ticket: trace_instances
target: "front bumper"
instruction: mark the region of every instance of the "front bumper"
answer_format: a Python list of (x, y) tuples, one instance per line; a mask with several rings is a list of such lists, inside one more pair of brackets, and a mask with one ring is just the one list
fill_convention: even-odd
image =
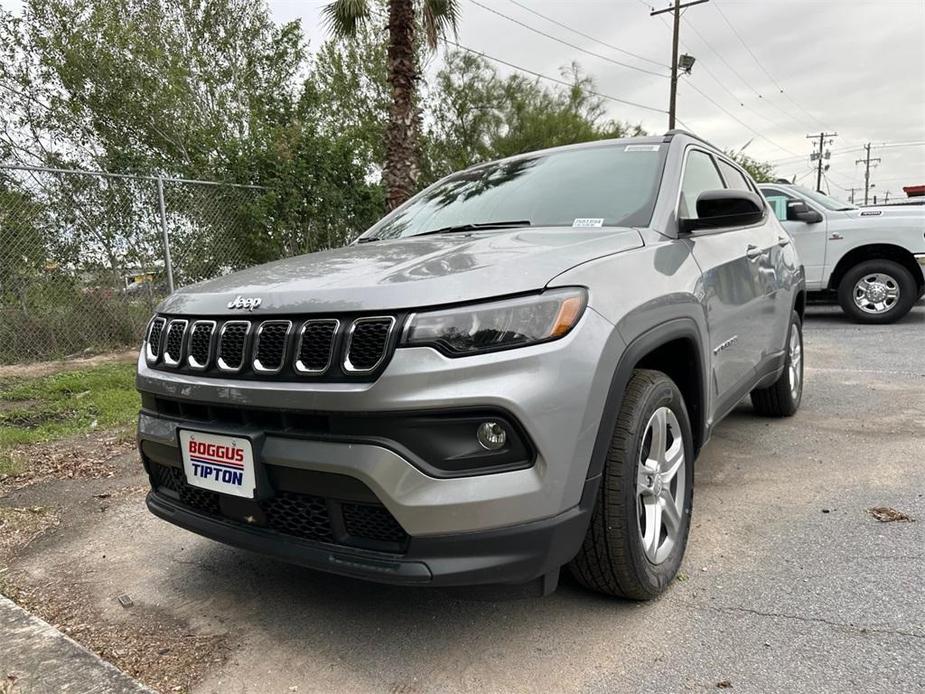
[(553, 577), (553, 588), (557, 570), (576, 554), (584, 538), (597, 490), (599, 477), (585, 483), (581, 504), (552, 518), (497, 530), (436, 537), (411, 537), (403, 554), (399, 555), (304, 540), (195, 512), (153, 492), (147, 496), (147, 506), (153, 514), (176, 525), (206, 537), (292, 563), (332, 573), (385, 583), (441, 587), (478, 585), (523, 584), (542, 577)]
[(442, 478), (433, 477), (395, 451), (373, 443), (348, 443), (191, 422), (144, 413), (139, 417), (139, 444), (154, 444), (178, 461), (177, 427), (221, 433), (262, 436), (262, 465), (351, 476), (366, 485), (412, 538), (496, 530), (555, 517), (578, 506), (583, 493), (594, 444), (612, 374), (624, 345), (612, 325), (590, 308), (574, 330), (562, 340), (509, 351), (452, 360), (429, 348), (398, 349), (384, 373), (373, 383), (328, 383), (237, 381), (152, 370), (139, 359), (137, 385), (141, 392), (185, 402), (273, 410), (338, 413), (437, 412), (466, 408), (494, 408), (508, 413), (521, 424), (535, 448), (534, 464), (526, 469), (464, 477)]

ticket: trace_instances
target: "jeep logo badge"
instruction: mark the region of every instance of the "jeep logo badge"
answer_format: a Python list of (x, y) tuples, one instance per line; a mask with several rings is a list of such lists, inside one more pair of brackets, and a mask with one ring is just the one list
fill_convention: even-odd
[(257, 297), (243, 297), (239, 295), (227, 304), (227, 309), (242, 309), (252, 311), (258, 308), (261, 304), (261, 298)]

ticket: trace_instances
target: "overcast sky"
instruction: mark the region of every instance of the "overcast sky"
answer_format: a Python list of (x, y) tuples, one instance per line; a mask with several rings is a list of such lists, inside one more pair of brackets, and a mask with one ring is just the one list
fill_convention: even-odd
[[(685, 10), (681, 33), (682, 49), (697, 58), (692, 75), (680, 79), (678, 116), (688, 128), (724, 148), (740, 148), (748, 143), (747, 154), (778, 164), (778, 173), (813, 185), (809, 157), (812, 145), (805, 135), (822, 131), (839, 133), (833, 144), (828, 177), (832, 193), (847, 198), (846, 188), (863, 186), (863, 166), (855, 164), (866, 141), (875, 143), (872, 155), (883, 160), (870, 176), (877, 192), (900, 196), (902, 185), (925, 184), (925, 144), (895, 147), (896, 143), (925, 142), (925, 0), (714, 0)], [(666, 7), (666, 0), (461, 0), (462, 13), (458, 39), (461, 44), (532, 71), (558, 77), (560, 68), (575, 60), (594, 78), (600, 93), (666, 111), (669, 86), (666, 64), (670, 61), (670, 15), (649, 17), (650, 6)], [(299, 20), (313, 49), (326, 37), (320, 18), (325, 0), (269, 0), (276, 21)], [(610, 116), (642, 124), (651, 133), (667, 128), (667, 115), (609, 100)], [(537, 34), (481, 7), (475, 2), (603, 57), (595, 57)], [(519, 3), (587, 35), (645, 59), (639, 59), (579, 35), (527, 11)], [(664, 75), (652, 75), (615, 64), (613, 60)], [(18, 8), (21, 0), (0, 0), (8, 8)], [(503, 74), (511, 68), (498, 66)]]
[[(863, 166), (854, 164), (864, 143), (925, 143), (925, 0), (713, 0), (685, 11), (681, 35), (682, 49), (697, 58), (692, 75), (683, 77), (679, 93), (678, 117), (692, 130), (724, 148), (740, 148), (751, 140), (746, 152), (762, 160), (781, 161), (777, 173), (813, 184), (808, 156), (812, 146), (806, 135), (824, 130), (839, 133), (830, 148), (833, 153), (828, 177), (832, 193), (848, 198), (842, 187), (863, 186)], [(477, 0), (481, 4), (535, 28), (603, 56), (667, 76), (667, 70), (654, 63), (670, 63), (670, 16), (649, 17), (650, 6), (666, 7), (669, 0), (521, 0), (517, 2), (592, 37), (655, 62), (643, 61), (571, 32), (529, 12), (510, 0)], [(560, 67), (576, 60), (595, 79), (601, 93), (667, 111), (669, 79), (622, 67), (536, 34), (467, 0), (461, 0), (460, 44), (536, 72), (558, 77)], [(872, 156), (883, 159), (870, 178), (878, 191), (902, 195), (902, 185), (925, 183), (925, 144), (916, 146), (874, 148)], [(319, 17), (324, 1), (270, 0), (271, 11), (280, 22), (298, 18), (313, 47), (326, 37)], [(652, 133), (667, 128), (667, 115), (608, 101), (611, 116), (640, 123)], [(695, 87), (742, 122), (738, 122), (691, 88)]]

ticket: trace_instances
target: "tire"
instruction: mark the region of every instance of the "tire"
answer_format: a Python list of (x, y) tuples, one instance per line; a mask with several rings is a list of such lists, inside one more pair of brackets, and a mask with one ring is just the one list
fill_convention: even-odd
[[(914, 278), (907, 268), (894, 261), (882, 259), (875, 259), (862, 262), (849, 269), (840, 281), (838, 288), (838, 300), (844, 312), (856, 322), (870, 324), (885, 324), (894, 322), (906, 315), (918, 299), (919, 294)], [(886, 293), (883, 301), (877, 302), (872, 300), (879, 299), (884, 289)], [(872, 292), (865, 292), (864, 286), (872, 287)]]
[[(576, 580), (586, 588), (609, 595), (638, 600), (648, 600), (661, 594), (675, 577), (682, 560), (689, 533), (693, 483), (693, 438), (683, 397), (673, 381), (660, 371), (635, 370), (627, 387), (607, 454), (598, 495), (584, 542), (569, 567)], [(663, 432), (665, 455), (659, 456), (664, 462), (658, 467), (643, 468), (642, 455), (654, 455), (651, 424)], [(660, 474), (646, 475), (647, 468), (663, 470)], [(645, 532), (657, 526), (659, 533)]]
[(779, 417), (789, 417), (796, 413), (801, 403), (804, 379), (802, 323), (798, 314), (794, 310), (788, 331), (786, 356), (784, 369), (780, 376), (770, 387), (753, 390), (750, 395), (754, 410), (762, 416)]

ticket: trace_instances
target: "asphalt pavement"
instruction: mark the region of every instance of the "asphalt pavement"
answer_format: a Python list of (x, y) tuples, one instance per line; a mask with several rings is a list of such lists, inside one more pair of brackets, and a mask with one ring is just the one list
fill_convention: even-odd
[[(801, 411), (788, 420), (755, 417), (747, 400), (719, 426), (697, 463), (692, 532), (680, 578), (661, 599), (641, 605), (588, 594), (566, 578), (552, 597), (491, 602), (428, 590), (382, 586), (321, 574), (269, 560), (202, 539), (151, 517), (139, 502), (142, 491), (25, 556), (18, 569), (39, 578), (64, 569), (81, 574), (102, 620), (143, 619), (146, 609), (185, 623), (192, 634), (222, 637), (226, 663), (210, 667), (195, 692), (559, 692), (664, 692), (730, 689), (737, 692), (925, 691), (925, 357), (925, 307), (921, 303), (901, 324), (879, 327), (850, 324), (834, 307), (809, 307), (805, 327), (806, 386)], [(917, 519), (913, 522), (879, 523), (867, 510), (887, 506)], [(113, 597), (125, 593), (134, 599), (134, 612), (122, 609)]]

